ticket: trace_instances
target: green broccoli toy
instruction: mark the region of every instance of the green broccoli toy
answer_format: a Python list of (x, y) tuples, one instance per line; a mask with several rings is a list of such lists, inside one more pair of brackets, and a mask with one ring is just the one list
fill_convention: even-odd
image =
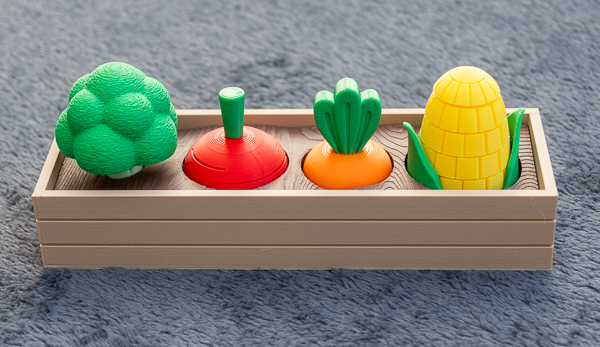
[(138, 69), (128, 64), (119, 62), (110, 62), (100, 66), (90, 73), (79, 78), (72, 87), (69, 96), (69, 104), (59, 117), (55, 130), (56, 140), (61, 151), (66, 157), (74, 158), (82, 169), (93, 174), (104, 175), (116, 179), (128, 177), (139, 172), (144, 165), (150, 165), (166, 160), (174, 153), (177, 143), (177, 116), (166, 89), (159, 81), (146, 75)]

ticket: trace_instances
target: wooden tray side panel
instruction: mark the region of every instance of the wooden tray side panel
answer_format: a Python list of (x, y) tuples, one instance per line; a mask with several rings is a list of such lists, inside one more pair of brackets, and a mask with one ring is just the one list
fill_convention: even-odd
[(545, 136), (541, 120), (541, 116), (538, 109), (533, 109), (527, 117), (528, 125), (531, 130), (530, 142), (532, 146), (532, 151), (534, 154), (534, 158), (537, 164), (536, 167), (537, 180), (540, 188), (552, 193), (558, 200), (558, 193), (548, 150)]
[(60, 151), (55, 139), (53, 139), (50, 149), (41, 171), (32, 196), (35, 197), (41, 195), (46, 191), (55, 189), (55, 184), (62, 170), (63, 164), (65, 158)]
[[(280, 127), (311, 127), (316, 126), (313, 109), (246, 109), (244, 112), (244, 122), (248, 125), (258, 125)], [(178, 121), (178, 130), (186, 130), (204, 127), (223, 126), (220, 109), (206, 109), (202, 110), (192, 109), (185, 109), (183, 110), (177, 110)], [(415, 125), (420, 125), (425, 110), (421, 108), (383, 108), (380, 125), (400, 124), (405, 121)]]
[(258, 246), (55, 246), (41, 245), (44, 267), (96, 268), (111, 267), (142, 268), (236, 269), (326, 269), (337, 268), (360, 269), (425, 269), (467, 270), (551, 270), (553, 246), (535, 247), (354, 247)]
[(81, 196), (72, 196), (68, 194), (54, 194), (36, 199), (37, 219), (42, 220), (537, 220), (550, 221), (556, 218), (556, 198), (540, 194), (525, 194), (525, 191), (513, 191), (514, 195), (507, 196), (503, 195), (450, 194), (446, 195), (424, 191), (419, 195), (391, 195), (383, 191), (373, 196), (361, 195), (286, 195), (287, 191), (271, 191), (277, 193), (269, 195), (252, 195), (190, 196), (184, 193), (177, 195), (171, 193), (165, 196), (141, 195), (129, 196), (121, 194)]
[[(313, 109), (245, 109), (244, 114), (245, 124), (252, 125), (258, 125), (282, 127), (309, 127), (316, 126), (314, 116)], [(220, 109), (177, 109), (178, 123), (178, 130), (184, 130), (214, 126), (223, 126), (222, 118)], [(400, 124), (405, 121), (410, 123), (414, 126), (420, 125), (424, 114), (424, 108), (383, 108), (380, 125)], [(525, 114), (540, 111), (536, 108), (526, 108)], [(506, 108), (507, 114), (514, 112), (517, 108)]]
[(139, 245), (391, 245), (496, 245), (536, 245), (543, 246), (552, 245), (554, 240), (555, 221), (357, 221), (247, 221), (37, 221), (41, 243), (48, 245), (52, 244)]

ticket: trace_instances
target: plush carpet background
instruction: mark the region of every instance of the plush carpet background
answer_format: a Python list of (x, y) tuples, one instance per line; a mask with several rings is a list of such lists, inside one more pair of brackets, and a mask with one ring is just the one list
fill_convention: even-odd
[[(432, 345), (600, 345), (600, 155), (599, 81), (600, 77), (600, 6), (598, 2), (528, 1), (452, 1), (400, 3), (396, 1), (176, 2), (142, 2), (110, 1), (90, 2), (0, 1), (0, 345), (327, 345), (331, 346), (423, 344)], [(352, 76), (363, 89), (374, 88), (380, 91), (383, 107), (424, 107), (434, 81), (447, 69), (468, 63), (486, 69), (500, 84), (507, 107), (540, 107), (560, 195), (553, 272), (346, 271), (228, 271), (48, 270), (42, 269), (31, 195), (52, 139), (55, 122), (66, 104), (70, 84), (102, 63), (115, 60), (128, 62), (161, 81), (169, 90), (175, 108), (218, 108), (217, 92), (223, 87), (236, 84), (246, 90), (248, 108), (309, 108), (316, 91), (332, 88), (339, 77)]]

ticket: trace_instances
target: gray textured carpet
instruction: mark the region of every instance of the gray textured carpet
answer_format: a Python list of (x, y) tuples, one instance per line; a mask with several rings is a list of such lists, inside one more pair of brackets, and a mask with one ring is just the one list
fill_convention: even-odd
[[(0, 1), (0, 345), (327, 345), (331, 346), (419, 344), (426, 345), (600, 345), (600, 155), (600, 85), (600, 5), (596, 2), (533, 1), (520, 4), (511, 1), (397, 2), (376, 1), (200, 2), (129, 3), (124, 1), (76, 2)], [(384, 107), (424, 107), (433, 83), (445, 70), (468, 63), (486, 69), (500, 84), (507, 107), (540, 107), (560, 195), (553, 272), (334, 271), (234, 271), (44, 270), (41, 265), (31, 194), (52, 139), (55, 122), (66, 104), (70, 84), (102, 63), (115, 60), (129, 62), (165, 84), (176, 108), (217, 108), (217, 93), (223, 86), (236, 85), (246, 89), (248, 108), (309, 108), (316, 91), (330, 89), (339, 78), (350, 75), (364, 88), (378, 89)]]

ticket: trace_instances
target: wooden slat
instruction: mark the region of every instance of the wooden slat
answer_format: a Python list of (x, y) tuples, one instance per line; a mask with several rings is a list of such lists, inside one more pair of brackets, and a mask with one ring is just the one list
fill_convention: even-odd
[[(244, 112), (244, 121), (246, 125), (280, 126), (281, 127), (306, 127), (315, 126), (313, 109), (246, 109)], [(178, 121), (178, 130), (184, 130), (196, 128), (223, 125), (220, 110), (218, 109), (184, 109), (182, 110), (177, 110)], [(414, 126), (421, 124), (424, 112), (424, 108), (383, 108), (380, 125), (400, 124), (405, 121), (409, 122)], [(532, 108), (527, 108), (525, 112), (528, 114), (538, 109)], [(510, 113), (516, 110), (515, 108), (507, 108), (506, 111)]]
[(497, 270), (551, 270), (553, 246), (533, 247), (327, 247), (305, 246), (61, 246), (41, 245), (44, 267), (98, 268), (107, 267), (146, 268), (239, 269), (325, 269), (338, 268), (361, 269), (396, 269)]
[[(316, 126), (313, 109), (246, 109), (244, 112), (244, 124), (249, 125), (275, 126), (282, 127), (307, 127)], [(191, 110), (177, 110), (178, 121), (178, 130), (183, 130), (213, 126), (223, 126), (220, 109), (213, 109), (197, 110), (193, 109)], [(382, 109), (382, 114), (380, 125), (401, 124), (404, 120), (414, 125), (419, 125), (422, 120), (424, 109), (420, 108), (393, 109), (392, 108)]]
[(552, 245), (554, 240), (555, 221), (364, 221), (247, 221), (38, 221), (38, 229), (41, 243), (48, 245), (52, 244), (109, 245), (337, 245), (442, 245), (446, 246), (469, 245), (520, 245)]
[(43, 196), (33, 198), (37, 219), (42, 220), (535, 220), (550, 221), (556, 218), (556, 197), (542, 191), (436, 191), (429, 190), (423, 191), (320, 191), (204, 191), (49, 191)]

